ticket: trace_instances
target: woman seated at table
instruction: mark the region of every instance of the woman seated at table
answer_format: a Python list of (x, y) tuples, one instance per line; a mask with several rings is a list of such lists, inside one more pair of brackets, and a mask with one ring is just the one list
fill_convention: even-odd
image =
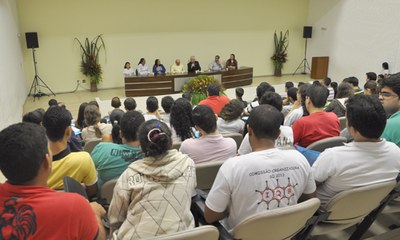
[(124, 66), (124, 68), (123, 73), (125, 77), (130, 77), (132, 76), (134, 71), (133, 70), (130, 65), (130, 62), (126, 62)]
[(157, 59), (156, 58), (155, 63), (153, 66), (153, 71), (154, 75), (164, 75), (166, 71), (165, 67), (161, 64), (159, 59)]
[(146, 60), (143, 58), (141, 58), (139, 62), (136, 70), (136, 74), (139, 76), (146, 76), (150, 74), (149, 68), (147, 64), (146, 65)]
[(236, 59), (235, 58), (235, 54), (231, 54), (229, 59), (226, 62), (226, 68), (229, 70), (236, 70), (238, 67), (238, 63)]

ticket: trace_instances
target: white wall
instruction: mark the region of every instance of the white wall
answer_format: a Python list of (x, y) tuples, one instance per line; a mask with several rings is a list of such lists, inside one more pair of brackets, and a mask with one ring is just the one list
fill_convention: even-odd
[(21, 48), (21, 42), (19, 37), (18, 24), (18, 19), (16, 7), (16, 0), (0, 0), (0, 87), (0, 108), (1, 112), (0, 123), (0, 130), (13, 123), (21, 121), (21, 117), (23, 109), (23, 105), (26, 99), (27, 93), (27, 87), (23, 72), (23, 62)]
[(313, 37), (309, 42), (308, 58), (311, 62), (311, 56), (330, 56), (329, 76), (335, 81), (340, 82), (346, 77), (351, 76), (357, 76), (360, 81), (364, 82), (366, 72), (373, 71), (379, 74), (381, 71), (381, 64), (386, 61), (389, 63), (391, 72), (397, 72), (400, 68), (400, 17), (398, 10), (400, 7), (400, 1), (396, 0), (310, 0), (308, 23), (313, 26)]

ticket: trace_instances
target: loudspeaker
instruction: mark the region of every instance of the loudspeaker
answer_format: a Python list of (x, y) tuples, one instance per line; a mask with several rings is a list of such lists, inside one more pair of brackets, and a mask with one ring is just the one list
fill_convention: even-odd
[(38, 36), (37, 32), (27, 32), (25, 33), (26, 39), (27, 48), (39, 48), (38, 37)]
[(312, 26), (304, 26), (303, 33), (303, 38), (312, 38)]

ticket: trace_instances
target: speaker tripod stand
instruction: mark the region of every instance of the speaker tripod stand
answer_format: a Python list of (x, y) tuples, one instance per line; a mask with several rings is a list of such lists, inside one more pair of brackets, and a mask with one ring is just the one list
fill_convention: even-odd
[(29, 92), (28, 97), (32, 95), (34, 98), (34, 102), (36, 98), (40, 99), (40, 97), (44, 96), (48, 96), (48, 94), (42, 92), (40, 88), (42, 87), (47, 89), (48, 90), (52, 93), (52, 95), (56, 96), (55, 94), (48, 86), (39, 76), (37, 72), (37, 64), (35, 54), (35, 50), (36, 49), (32, 48), (33, 58), (34, 67), (35, 75)]
[(310, 73), (311, 71), (306, 55), (307, 55), (307, 37), (305, 40), (305, 49), (304, 58), (300, 64), (299, 64), (297, 68), (293, 74), (294, 75), (295, 75), (297, 71), (301, 69), (303, 66), (303, 70), (302, 74), (307, 74), (306, 70), (307, 68)]

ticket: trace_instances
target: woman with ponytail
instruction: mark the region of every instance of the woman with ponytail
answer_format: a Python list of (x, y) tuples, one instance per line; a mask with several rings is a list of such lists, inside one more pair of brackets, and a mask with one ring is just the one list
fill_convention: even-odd
[(90, 141), (99, 140), (101, 140), (105, 142), (111, 142), (112, 140), (111, 133), (112, 129), (112, 125), (110, 124), (100, 123), (101, 115), (97, 106), (88, 104), (85, 109), (84, 112), (84, 120), (87, 125), (82, 131), (81, 135), (84, 142), (86, 143)]

